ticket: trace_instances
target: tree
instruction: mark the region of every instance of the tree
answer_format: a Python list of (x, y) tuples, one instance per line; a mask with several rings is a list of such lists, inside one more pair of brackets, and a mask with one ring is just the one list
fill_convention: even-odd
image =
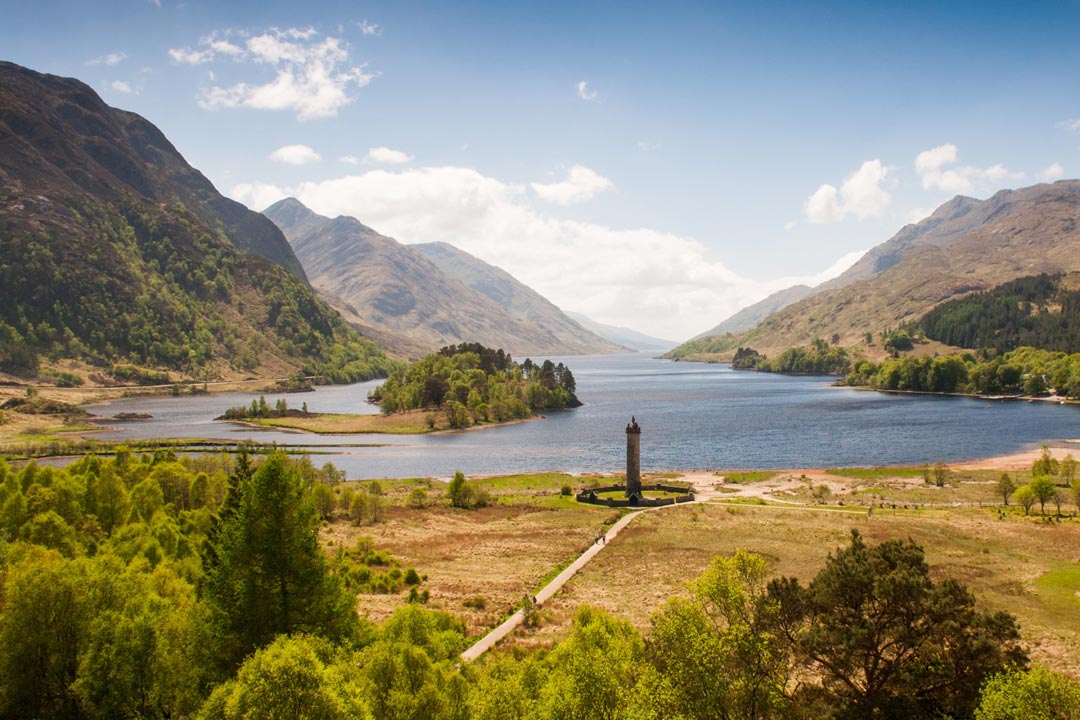
[(1040, 504), (1040, 510), (1041, 514), (1045, 514), (1045, 504), (1053, 499), (1056, 489), (1054, 482), (1049, 476), (1043, 475), (1033, 477), (1029, 486)]
[(931, 470), (934, 481), (934, 484), (938, 487), (944, 487), (948, 480), (950, 470), (943, 462), (935, 462)]
[(997, 490), (1002, 495), (1003, 503), (1007, 507), (1009, 503), (1009, 497), (1012, 495), (1016, 488), (1015, 484), (1007, 472), (1003, 472), (1000, 477), (997, 484)]
[(575, 614), (572, 633), (552, 651), (549, 678), (542, 692), (541, 709), (535, 717), (575, 720), (597, 720), (625, 717), (631, 701), (631, 693), (643, 663), (644, 644), (640, 635), (627, 621), (618, 619), (600, 610), (584, 607)]
[(281, 450), (271, 453), (248, 479), (238, 480), (236, 508), (225, 508), (214, 531), (213, 552), (207, 556), (204, 595), (211, 610), (220, 659), (226, 671), (237, 667), (247, 654), (270, 643), (276, 635), (303, 632), (339, 641), (351, 640), (358, 630), (355, 601), (342, 589), (336, 577), (330, 574), (327, 558), (318, 545), (319, 515), (302, 479)]
[(850, 545), (831, 554), (824, 569), (804, 589), (794, 577), (771, 581), (768, 594), (778, 609), (777, 626), (791, 644), (804, 675), (821, 678), (814, 689), (839, 717), (860, 718), (893, 717), (918, 718), (970, 716), (978, 700), (979, 688), (988, 676), (1026, 664), (1015, 620), (1010, 614), (977, 612), (972, 594), (953, 580), (933, 582), (921, 548), (912, 542), (888, 541), (870, 548), (855, 530)]
[(1060, 463), (1055, 457), (1054, 459), (1048, 446), (1044, 444), (1039, 458), (1034, 461), (1032, 467), (1032, 476), (1057, 476), (1060, 470)]
[(324, 640), (306, 635), (280, 637), (245, 661), (234, 679), (219, 686), (200, 710), (199, 717), (208, 720), (247, 720), (251, 718), (265, 718), (269, 720), (290, 720), (294, 718), (317, 718), (329, 720), (362, 720), (371, 716), (355, 674), (342, 657), (342, 653)]
[(1060, 463), (1060, 471), (1062, 479), (1066, 485), (1071, 485), (1073, 481), (1076, 477), (1078, 464), (1071, 454), (1067, 454)]
[(657, 688), (652, 688), (649, 694), (664, 699), (658, 711), (660, 716), (704, 720), (714, 718), (764, 718), (781, 716), (787, 708), (784, 690), (789, 678), (790, 652), (772, 628), (772, 608), (766, 592), (767, 562), (760, 556), (740, 550), (734, 556), (718, 558), (691, 584), (691, 600), (674, 598), (652, 619), (653, 627), (647, 646), (647, 656), (658, 675)]
[(411, 490), (408, 497), (408, 506), (413, 509), (422, 509), (426, 506), (428, 497), (426, 490), (420, 487), (416, 487)]
[(452, 507), (467, 509), (473, 506), (475, 493), (473, 487), (465, 478), (464, 474), (460, 471), (456, 471), (451, 481), (448, 486), (448, 493)]
[(975, 720), (1069, 720), (1080, 717), (1080, 683), (1058, 674), (1039, 668), (1034, 668), (1025, 672), (1014, 672), (997, 675), (990, 679), (983, 690), (981, 700), (974, 716)]
[(313, 483), (312, 492), (316, 507), (322, 520), (330, 520), (337, 505), (337, 500), (331, 487), (326, 483), (321, 481)]
[(1080, 512), (1080, 478), (1075, 478), (1070, 484), (1070, 489), (1074, 503)]
[(1031, 509), (1038, 499), (1035, 493), (1032, 489), (1030, 485), (1023, 485), (1018, 488), (1013, 496), (1014, 500), (1024, 508), (1024, 514), (1028, 515)]

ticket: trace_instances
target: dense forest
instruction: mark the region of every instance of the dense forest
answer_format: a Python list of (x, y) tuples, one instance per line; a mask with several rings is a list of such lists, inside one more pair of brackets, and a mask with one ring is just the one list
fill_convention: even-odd
[(451, 427), (460, 428), (487, 421), (499, 422), (529, 417), (538, 410), (569, 408), (581, 405), (576, 396), (576, 384), (572, 372), (561, 363), (555, 364), (549, 359), (538, 365), (529, 358), (519, 365), (508, 353), (473, 343), (447, 347), (391, 374), (384, 383), (370, 394), (370, 399), (379, 404), (383, 413), (422, 409), (446, 412)]
[(115, 364), (131, 363), (180, 371), (200, 378), (203, 369), (221, 365), (237, 371), (256, 371), (267, 354), (277, 356), (306, 373), (334, 382), (349, 382), (385, 375), (392, 365), (379, 347), (349, 328), (335, 312), (318, 301), (300, 277), (265, 259), (239, 252), (221, 236), (215, 236), (182, 206), (146, 212), (135, 206), (122, 210), (87, 204), (69, 211), (82, 230), (71, 235), (52, 230), (31, 234), (7, 228), (0, 213), (0, 282), (6, 290), (0, 298), (0, 371), (33, 376), (38, 370), (39, 358), (81, 358), (108, 371)]
[(1045, 396), (1053, 389), (1061, 397), (1080, 397), (1080, 353), (1070, 355), (1028, 347), (1021, 347), (1002, 355), (965, 353), (936, 357), (913, 357), (890, 358), (878, 363), (863, 359), (855, 362), (844, 380), (845, 384), (887, 390), (917, 391), (990, 395), (1020, 395)]
[(789, 348), (774, 358), (769, 358), (750, 348), (738, 348), (731, 363), (732, 368), (775, 373), (792, 374), (842, 375), (849, 371), (851, 364), (849, 354), (844, 348), (837, 345), (830, 345), (821, 339), (816, 339), (811, 346), (802, 346)]
[[(87, 457), (62, 469), (0, 464), (0, 717), (5, 718), (428, 718), (597, 718), (962, 718), (1069, 717), (1080, 710), (1080, 686), (1040, 669), (1029, 670), (1013, 616), (977, 610), (970, 592), (953, 580), (934, 580), (920, 547), (910, 542), (867, 543), (856, 531), (810, 582), (771, 577), (767, 559), (745, 551), (717, 559), (690, 585), (689, 597), (672, 599), (655, 614), (648, 634), (601, 610), (580, 608), (568, 636), (549, 650), (502, 651), (468, 666), (457, 659), (468, 643), (461, 620), (424, 607), (423, 579), (365, 542), (329, 553), (317, 541), (321, 520), (341, 506), (377, 521), (379, 489), (342, 489), (340, 472), (275, 452), (256, 462), (246, 455), (178, 459), (167, 452), (138, 456), (120, 448), (112, 458)], [(357, 617), (356, 592), (398, 592), (412, 585), (400, 608), (380, 626)], [(1048, 700), (1062, 714), (1037, 716), (1030, 712)]]
[(985, 292), (976, 293), (943, 303), (927, 313), (916, 324), (928, 338), (956, 347), (993, 349), (1001, 353), (1025, 346), (1073, 353), (1080, 352), (1080, 290), (1068, 289), (1065, 282), (1066, 276), (1043, 274), (1016, 279)]

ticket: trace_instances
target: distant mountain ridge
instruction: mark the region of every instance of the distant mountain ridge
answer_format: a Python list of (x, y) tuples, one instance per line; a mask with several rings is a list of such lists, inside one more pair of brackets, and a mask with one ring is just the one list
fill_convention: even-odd
[(675, 341), (667, 340), (647, 335), (626, 327), (610, 325), (598, 322), (582, 314), (568, 311), (567, 315), (592, 332), (614, 343), (639, 352), (666, 352), (679, 344)]
[(711, 329), (695, 336), (694, 339), (723, 334), (741, 332), (751, 329), (770, 315), (813, 294), (819, 290), (809, 286), (800, 284), (773, 293), (760, 301), (744, 308)]
[(263, 212), (282, 229), (315, 286), (339, 298), (355, 315), (354, 321), (396, 349), (412, 356), (462, 342), (478, 342), (486, 346), (501, 348), (516, 355), (565, 355), (618, 352), (624, 350), (584, 329), (547, 300), (500, 269), (447, 244), (404, 245), (347, 216), (328, 218), (314, 213), (295, 198), (285, 198)]
[(675, 349), (670, 356), (686, 358), (725, 355), (741, 344), (768, 353), (835, 335), (841, 344), (865, 348), (864, 337), (918, 318), (941, 302), (978, 290), (987, 290), (1012, 279), (1041, 273), (1054, 274), (1080, 271), (1080, 180), (1063, 180), (1014, 190), (1002, 190), (984, 201), (958, 196), (938, 208), (929, 218), (901, 229), (894, 237), (874, 248), (839, 277), (820, 286), (818, 292), (771, 315), (749, 331), (698, 338)]
[(387, 358), (373, 343), (363, 340), (313, 294), (298, 260), (279, 229), (262, 216), (220, 195), (202, 174), (190, 166), (157, 127), (136, 114), (108, 107), (92, 89), (78, 80), (42, 74), (10, 63), (0, 63), (0, 296), (0, 370), (32, 376), (41, 357), (78, 359), (108, 370), (110, 363), (128, 362), (206, 375), (253, 374), (278, 376), (298, 372), (332, 372), (337, 380), (366, 378), (387, 370)]

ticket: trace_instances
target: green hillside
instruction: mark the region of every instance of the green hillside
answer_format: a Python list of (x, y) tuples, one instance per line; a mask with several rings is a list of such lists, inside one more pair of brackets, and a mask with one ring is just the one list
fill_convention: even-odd
[(386, 374), (391, 364), (378, 345), (360, 336), (316, 298), (284, 237), (270, 221), (221, 196), (198, 171), (190, 167), (157, 128), (138, 116), (108, 107), (89, 87), (75, 80), (43, 75), (9, 63), (0, 63), (0, 287), (0, 372), (31, 378), (45, 366), (68, 358), (98, 368), (88, 376), (106, 381), (114, 364), (131, 364), (175, 371), (195, 377), (277, 376), (302, 372), (335, 381), (358, 380)]

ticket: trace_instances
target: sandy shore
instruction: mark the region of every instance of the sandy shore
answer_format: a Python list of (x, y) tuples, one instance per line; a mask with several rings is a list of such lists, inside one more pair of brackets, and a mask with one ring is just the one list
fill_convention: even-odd
[[(981, 459), (948, 464), (951, 468), (959, 470), (985, 470), (989, 469), (1009, 471), (1014, 470), (1028, 469), (1041, 454), (1042, 448), (1038, 448), (1019, 452)], [(1075, 457), (1080, 457), (1080, 439), (1073, 439), (1047, 443), (1053, 457), (1060, 460), (1070, 453)]]

